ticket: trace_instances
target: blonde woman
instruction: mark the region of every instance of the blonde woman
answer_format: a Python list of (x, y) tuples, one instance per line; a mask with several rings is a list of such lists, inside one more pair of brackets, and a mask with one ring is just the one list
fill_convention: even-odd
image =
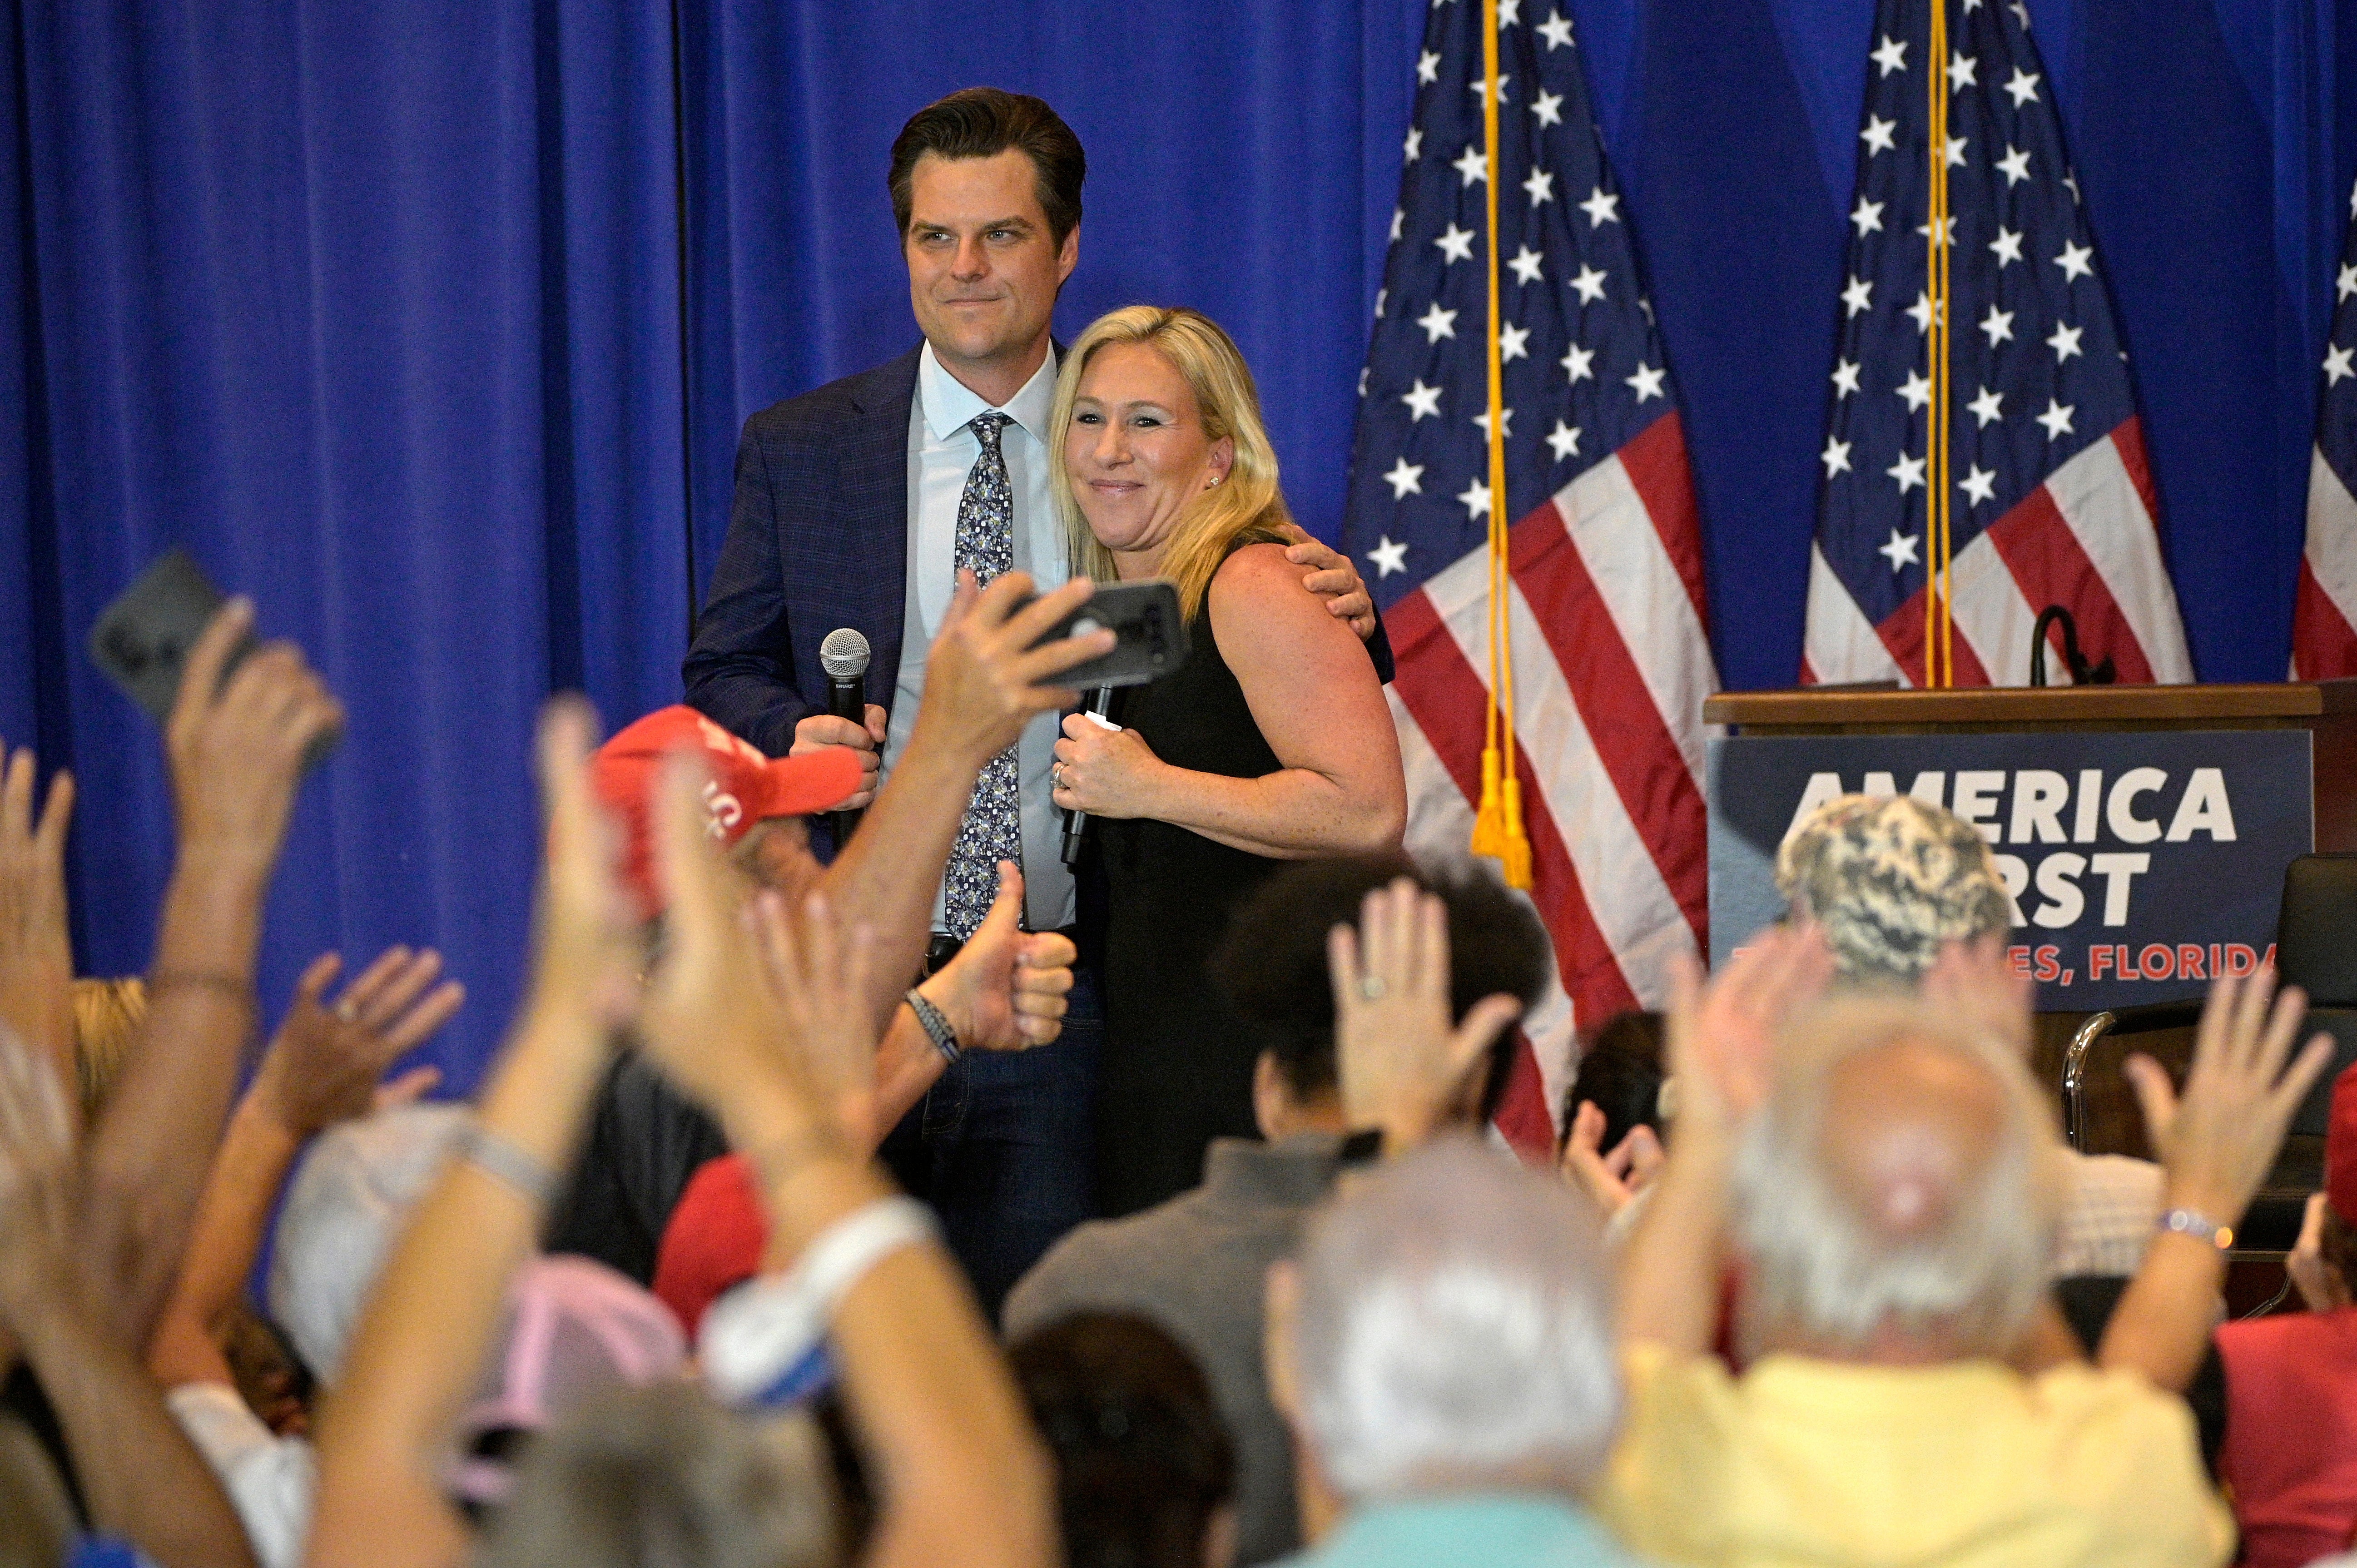
[(1236, 900), (1284, 861), (1396, 849), (1405, 819), (1405, 788), (1395, 735), (1372, 663), (1350, 628), (1328, 613), (1286, 559), (1287, 513), (1249, 369), (1224, 330), (1194, 310), (1130, 306), (1092, 324), (1063, 360), (1049, 429), (1060, 433), (1062, 457), (1052, 481), (1078, 572), (1101, 581), (1166, 577), (1175, 583), (1192, 639), (1188, 661), (1153, 684), (1122, 693), (1112, 730), (1075, 714), (1056, 746), (1054, 803), (1092, 813), (1111, 897), (1103, 964), (1106, 1023), (1099, 1095), (1099, 1208), (1110, 1216), (1135, 1211), (1197, 1185), (1211, 1138), (1254, 1135), (1252, 1078), (1258, 1040), (1209, 993), (1202, 964)]

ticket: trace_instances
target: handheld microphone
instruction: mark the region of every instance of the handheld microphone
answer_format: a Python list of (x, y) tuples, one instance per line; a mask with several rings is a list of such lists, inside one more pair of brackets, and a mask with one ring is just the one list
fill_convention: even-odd
[[(842, 628), (829, 633), (822, 642), (819, 660), (829, 682), (828, 713), (865, 728), (865, 675), (871, 659), (870, 644), (856, 628)], [(839, 854), (859, 823), (863, 812), (857, 810), (841, 810), (829, 813), (836, 851)]]
[[(1067, 810), (1061, 841), (1061, 861), (1069, 868), (1077, 866), (1084, 849), (1088, 813), (1078, 810)], [(1108, 712), (1114, 688), (1100, 687), (1095, 690), (1087, 710), (1093, 716), (1101, 718)]]

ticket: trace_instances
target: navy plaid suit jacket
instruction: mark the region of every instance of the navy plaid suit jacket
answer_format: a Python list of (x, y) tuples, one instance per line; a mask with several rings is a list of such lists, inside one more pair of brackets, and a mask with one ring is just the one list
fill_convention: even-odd
[(773, 757), (788, 753), (800, 719), (824, 709), (827, 687), (817, 650), (827, 633), (847, 625), (866, 635), (872, 651), (866, 694), (888, 709), (895, 695), (905, 620), (909, 424), (921, 346), (884, 365), (758, 411), (746, 423), (737, 456), (731, 523), (683, 671), (687, 703)]
[[(867, 699), (891, 708), (902, 651), (907, 574), (909, 431), (922, 344), (893, 361), (763, 409), (748, 419), (739, 445), (731, 523), (683, 671), (687, 703), (772, 757), (790, 751), (798, 721), (825, 706), (826, 681), (817, 652), (826, 633), (846, 625), (862, 631), (871, 646)], [(1393, 676), (1392, 652), (1380, 620), (1368, 649), (1383, 681)]]

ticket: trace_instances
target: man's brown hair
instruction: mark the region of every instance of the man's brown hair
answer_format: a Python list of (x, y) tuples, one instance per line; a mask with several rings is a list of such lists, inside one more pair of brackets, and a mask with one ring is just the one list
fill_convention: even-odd
[(977, 86), (954, 92), (921, 109), (909, 119), (892, 145), (888, 182), (899, 231), (905, 236), (911, 220), (913, 168), (927, 152), (947, 159), (987, 158), (1012, 148), (1024, 152), (1034, 165), (1038, 199), (1058, 248), (1081, 220), (1085, 157), (1082, 145), (1068, 124), (1041, 98)]

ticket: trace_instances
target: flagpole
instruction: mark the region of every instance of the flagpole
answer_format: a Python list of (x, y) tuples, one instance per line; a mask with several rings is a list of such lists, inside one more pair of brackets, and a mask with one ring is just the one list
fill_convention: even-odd
[(1951, 430), (1949, 218), (1947, 96), (1943, 80), (1948, 54), (1946, 0), (1930, 0), (1930, 32), (1928, 62), (1930, 191), (1928, 199), (1927, 297), (1930, 311), (1926, 342), (1932, 393), (1927, 445), (1925, 630), (1923, 663), (1926, 688), (1953, 686), (1950, 508)]
[(1516, 759), (1512, 635), (1511, 531), (1508, 522), (1501, 340), (1501, 295), (1498, 233), (1500, 160), (1500, 59), (1496, 0), (1483, 0), (1480, 12), (1483, 31), (1487, 308), (1486, 360), (1488, 408), (1489, 527), (1489, 598), (1488, 634), (1491, 676), (1482, 761), (1482, 795), (1470, 845), (1473, 854), (1499, 858), (1507, 886), (1526, 891), (1532, 885), (1531, 854), (1523, 822)]

